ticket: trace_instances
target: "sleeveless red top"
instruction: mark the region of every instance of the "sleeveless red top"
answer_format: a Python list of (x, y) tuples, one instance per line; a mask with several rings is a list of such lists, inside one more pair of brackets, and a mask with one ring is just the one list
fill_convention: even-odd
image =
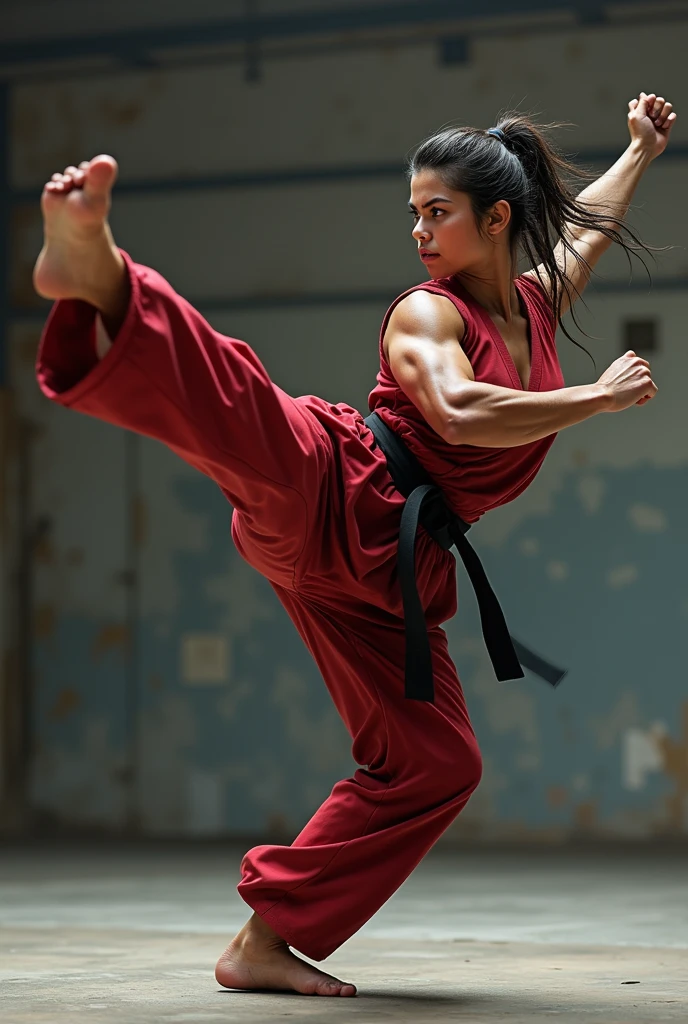
[[(476, 381), (523, 391), (517, 370), (506, 346), (489, 314), (454, 277), (420, 283), (398, 297), (385, 315), (380, 334), (380, 367), (376, 386), (369, 396), (369, 405), (404, 441), (444, 494), (454, 512), (467, 522), (474, 522), (484, 513), (517, 497), (532, 482), (557, 434), (516, 447), (496, 448), (448, 444), (436, 433), (396, 382), (384, 353), (383, 342), (390, 316), (397, 303), (412, 291), (423, 290), (445, 296), (453, 302), (465, 323), (465, 333), (461, 346), (471, 364)], [(564, 382), (555, 345), (556, 323), (544, 292), (536, 281), (522, 276), (514, 280), (529, 326), (531, 354), (531, 370), (528, 392), (562, 389)]]

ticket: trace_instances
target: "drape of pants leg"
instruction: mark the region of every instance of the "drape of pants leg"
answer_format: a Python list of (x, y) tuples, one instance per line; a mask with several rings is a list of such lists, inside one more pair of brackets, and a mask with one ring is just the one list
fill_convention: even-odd
[(243, 860), (239, 894), (290, 945), (315, 960), (324, 959), (362, 926), (396, 890), (464, 806), (480, 779), (480, 757), (442, 629), (432, 630), (436, 699), (435, 705), (409, 701), (403, 696), (403, 638), (397, 629), (343, 630), (292, 595), (283, 595), (285, 605), (309, 639), (333, 698), (352, 731), (357, 762), (368, 765), (338, 784), (290, 847), (262, 846), (250, 851)]
[(436, 697), (434, 705), (405, 700), (403, 611), (396, 565), (399, 525), (404, 502), (388, 475), (385, 461), (358, 411), (311, 396), (293, 399), (275, 385), (247, 343), (220, 335), (154, 271), (135, 264), (124, 254), (133, 292), (126, 319), (108, 354), (99, 362), (93, 348), (95, 309), (77, 301), (57, 302), (45, 329), (38, 360), (38, 383), (53, 401), (164, 442), (183, 459), (216, 481), (235, 508), (231, 533), (243, 557), (268, 578), (315, 659), (353, 741), (352, 753), (360, 770), (338, 785), (290, 847), (259, 847), (246, 855), (239, 891), (248, 904), (296, 949), (322, 960), (367, 921), (404, 880), (462, 808), (480, 779), (480, 757), (441, 625), (456, 611), (455, 562), (421, 527), (417, 540), (417, 579), (431, 635)]

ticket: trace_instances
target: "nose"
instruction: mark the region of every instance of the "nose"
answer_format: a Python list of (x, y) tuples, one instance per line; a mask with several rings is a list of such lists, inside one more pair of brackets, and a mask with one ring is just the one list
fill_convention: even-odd
[(422, 220), (420, 220), (413, 226), (412, 235), (416, 241), (424, 244), (432, 238), (431, 234), (427, 229)]

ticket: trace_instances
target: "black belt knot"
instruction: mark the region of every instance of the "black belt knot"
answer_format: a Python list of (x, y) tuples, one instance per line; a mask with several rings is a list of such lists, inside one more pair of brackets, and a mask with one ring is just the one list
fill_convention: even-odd
[(439, 487), (434, 483), (401, 439), (375, 412), (364, 420), (386, 458), (388, 470), (396, 487), (406, 499), (401, 519), (398, 553), (398, 569), (403, 602), (406, 638), (405, 677), (406, 698), (433, 702), (434, 685), (430, 645), (424, 611), (418, 592), (415, 570), (415, 543), (419, 521), (443, 549), (448, 550), (455, 545), (474, 588), (479, 609), (484, 640), (498, 680), (502, 681), (523, 677), (525, 667), (556, 687), (566, 673), (540, 657), (509, 634), (502, 610), (477, 554), (465, 536), (470, 526), (450, 510)]

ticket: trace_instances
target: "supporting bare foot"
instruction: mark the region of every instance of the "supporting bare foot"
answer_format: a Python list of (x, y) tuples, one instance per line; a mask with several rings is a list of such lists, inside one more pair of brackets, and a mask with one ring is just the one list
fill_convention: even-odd
[(356, 996), (356, 986), (341, 981), (319, 970), (293, 954), (284, 940), (268, 927), (258, 915), (254, 914), (222, 955), (216, 965), (215, 976), (218, 983), (226, 988), (243, 989), (265, 989), (291, 991), (306, 995), (337, 996)]
[(111, 156), (100, 156), (76, 166), (66, 167), (64, 174), (55, 174), (44, 188), (41, 204), (44, 220), (44, 245), (34, 269), (34, 286), (41, 296), (51, 299), (82, 299), (96, 306), (108, 318), (123, 318), (128, 302), (128, 280), (123, 259), (114, 242), (107, 219), (111, 203), (111, 192), (117, 173), (117, 164)]

